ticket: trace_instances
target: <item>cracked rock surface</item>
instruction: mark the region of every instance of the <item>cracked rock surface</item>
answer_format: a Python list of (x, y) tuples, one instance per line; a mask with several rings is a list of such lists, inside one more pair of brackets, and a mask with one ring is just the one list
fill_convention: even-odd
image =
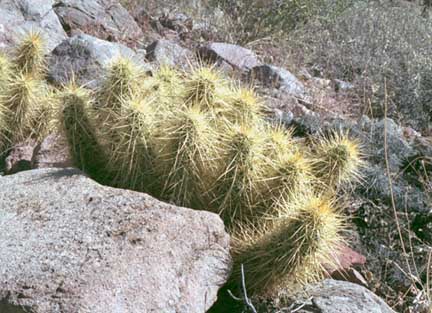
[(72, 34), (78, 31), (84, 32), (104, 40), (115, 41), (120, 41), (124, 43), (131, 43), (143, 36), (142, 30), (124, 7), (116, 1), (106, 0), (60, 0), (54, 5), (54, 9), (66, 31)]

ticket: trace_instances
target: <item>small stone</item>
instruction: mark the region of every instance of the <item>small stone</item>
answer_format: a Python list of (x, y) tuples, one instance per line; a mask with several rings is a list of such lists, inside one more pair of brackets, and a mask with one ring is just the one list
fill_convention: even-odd
[(308, 286), (305, 291), (299, 294), (295, 303), (299, 305), (293, 306), (297, 308), (304, 303), (303, 307), (295, 312), (299, 313), (313, 313), (317, 312), (324, 313), (395, 313), (383, 300), (364, 287), (353, 283), (342, 281), (327, 279), (322, 282)]
[(243, 71), (247, 71), (259, 65), (260, 63), (255, 53), (250, 50), (237, 45), (217, 42), (213, 42), (204, 46), (199, 49), (199, 54), (202, 59), (217, 63), (222, 61), (227, 63), (235, 68)]
[(55, 48), (49, 57), (49, 62), (48, 79), (53, 83), (60, 85), (65, 84), (70, 81), (73, 76), (77, 84), (82, 85), (87, 85), (87, 87), (94, 87), (97, 83), (97, 79), (103, 76), (105, 68), (115, 59), (121, 57), (129, 58), (133, 60), (140, 66), (144, 67), (148, 66), (141, 61), (135, 52), (122, 44), (105, 41), (89, 35), (84, 34), (80, 34), (63, 41), (60, 45)]
[(73, 166), (73, 160), (67, 140), (61, 136), (57, 134), (49, 134), (34, 150), (31, 165), (33, 169), (42, 168), (64, 168)]
[(146, 58), (150, 61), (156, 62), (160, 65), (167, 65), (173, 67), (178, 66), (184, 68), (195, 62), (193, 53), (189, 50), (172, 41), (164, 39), (160, 39), (155, 41), (150, 45), (146, 48), (147, 52)]
[(14, 174), (22, 171), (31, 170), (31, 163), (33, 155), (34, 150), (37, 144), (35, 140), (30, 139), (20, 143), (15, 144), (12, 148), (7, 157), (5, 161), (5, 174), (8, 175)]
[(334, 87), (336, 92), (341, 91), (345, 91), (354, 89), (354, 85), (348, 82), (337, 79), (336, 79), (332, 82), (334, 82)]
[(267, 87), (276, 88), (281, 90), (288, 94), (296, 97), (301, 98), (305, 97), (306, 93), (304, 85), (291, 73), (287, 70), (282, 68), (271, 65), (262, 65), (253, 67), (250, 74), (250, 78), (253, 80), (257, 80)]

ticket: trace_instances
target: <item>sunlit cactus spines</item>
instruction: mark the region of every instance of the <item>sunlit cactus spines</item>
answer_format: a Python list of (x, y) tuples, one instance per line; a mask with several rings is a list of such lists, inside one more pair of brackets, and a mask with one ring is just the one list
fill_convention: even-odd
[(254, 210), (261, 202), (261, 187), (262, 183), (261, 178), (265, 169), (265, 154), (264, 143), (265, 137), (262, 132), (258, 129), (245, 124), (236, 124), (228, 127), (222, 137), (222, 141), (224, 146), (224, 169), (222, 174), (218, 179), (216, 193), (217, 197), (218, 209), (224, 220), (231, 224), (241, 220), (247, 219), (254, 215)]
[(164, 123), (160, 123), (164, 130), (161, 137), (159, 139), (161, 146), (158, 159), (160, 164), (158, 168), (162, 168), (166, 178), (163, 188), (163, 193), (165, 197), (173, 200), (181, 205), (196, 206), (200, 201), (201, 196), (207, 192), (216, 176), (218, 162), (213, 157), (221, 153), (218, 149), (217, 139), (218, 134), (210, 122), (211, 116), (208, 112), (204, 112), (197, 106), (183, 107), (174, 111), (172, 115), (167, 117)]
[(20, 43), (16, 49), (13, 56), (13, 63), (16, 69), (17, 70), (26, 75), (40, 76), (45, 70), (46, 64), (45, 53), (47, 52), (45, 48), (45, 42), (43, 38), (41, 33), (36, 31), (31, 31), (25, 35)]
[(128, 101), (132, 96), (137, 94), (141, 88), (140, 81), (144, 75), (143, 71), (130, 59), (123, 57), (119, 57), (111, 62), (108, 67), (100, 88), (98, 89), (97, 100), (101, 107), (106, 107), (108, 106), (112, 109), (120, 108), (121, 104), (121, 101)]
[(343, 133), (334, 131), (328, 135), (321, 135), (318, 137), (313, 139), (313, 153), (315, 160), (314, 170), (317, 177), (321, 180), (323, 188), (331, 187), (332, 188), (337, 188), (343, 185), (349, 185), (360, 180), (360, 171), (364, 163), (360, 145), (357, 140), (349, 138), (348, 135)]
[(344, 241), (342, 235), (346, 223), (344, 217), (338, 213), (331, 201), (314, 196), (307, 198), (300, 198), (296, 204), (280, 204), (288, 206), (286, 216), (282, 216), (260, 226), (246, 226), (239, 230), (233, 236), (232, 252), (235, 260), (234, 274), (232, 278), (234, 283), (240, 281), (240, 265), (243, 264), (247, 281), (247, 289), (251, 294), (272, 296), (276, 296), (280, 293), (293, 291), (294, 288), (322, 279), (326, 273), (325, 264), (334, 264), (336, 254)]
[(227, 95), (225, 100), (227, 103), (227, 109), (224, 115), (231, 121), (235, 123), (244, 123), (253, 124), (260, 121), (263, 117), (264, 111), (263, 105), (260, 100), (252, 89), (243, 87), (234, 87), (232, 91)]
[(215, 68), (209, 67), (199, 66), (186, 76), (184, 82), (184, 101), (186, 105), (198, 105), (202, 110), (216, 113), (224, 109), (224, 98), (229, 91), (228, 86), (228, 82)]
[(24, 140), (32, 137), (37, 129), (32, 128), (41, 121), (36, 120), (38, 116), (37, 112), (47, 99), (48, 91), (47, 85), (42, 81), (33, 75), (18, 73), (11, 78), (6, 85), (6, 89), (0, 99), (3, 106), (6, 107), (9, 113), (7, 118), (12, 141), (15, 142)]
[(138, 94), (132, 96), (128, 99), (124, 99), (118, 104), (121, 106), (114, 110), (110, 108), (103, 108), (103, 116), (106, 116), (109, 123), (100, 127), (97, 133), (103, 146), (104, 153), (108, 159), (106, 165), (112, 175), (112, 184), (118, 187), (150, 192), (153, 187), (156, 183), (156, 178), (154, 170), (154, 148), (152, 143), (154, 136), (155, 119), (156, 115), (151, 100)]
[(4, 92), (4, 89), (8, 81), (11, 77), (12, 73), (12, 64), (9, 58), (5, 55), (1, 53), (0, 54), (0, 92)]

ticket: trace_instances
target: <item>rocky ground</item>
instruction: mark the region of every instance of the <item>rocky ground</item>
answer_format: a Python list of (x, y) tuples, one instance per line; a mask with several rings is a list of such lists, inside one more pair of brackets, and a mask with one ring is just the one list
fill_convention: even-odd
[[(248, 83), (253, 82), (266, 102), (268, 118), (294, 128), (297, 136), (301, 137), (331, 129), (345, 130), (361, 141), (367, 163), (360, 186), (347, 186), (351, 191), (344, 201), (351, 219), (350, 246), (343, 269), (332, 274), (335, 279), (308, 287), (308, 297), (302, 294), (288, 302), (252, 299), (259, 312), (430, 312), (428, 289), (432, 235), (432, 138), (427, 130), (413, 128), (391, 118), (373, 118), (364, 114), (364, 106), (353, 93), (354, 84), (338, 79), (329, 79), (304, 64), (294, 74), (277, 62), (269, 62), (282, 52), (275, 49), (265, 51), (275, 57), (237, 45), (218, 41), (223, 37), (212, 24), (185, 14), (180, 8), (169, 12), (144, 10), (141, 6), (125, 7), (116, 1), (96, 0), (5, 0), (0, 2), (0, 49), (7, 50), (18, 42), (22, 34), (30, 29), (40, 31), (48, 42), (49, 54), (48, 78), (53, 85), (62, 85), (73, 76), (79, 83), (95, 86), (104, 66), (118, 56), (129, 56), (149, 71), (162, 64), (186, 68), (201, 61), (211, 62), (227, 75)], [(80, 306), (83, 312), (206, 312), (217, 301), (216, 294), (226, 280), (230, 270), (229, 243), (221, 221), (216, 215), (170, 206), (145, 195), (100, 186), (73, 169), (42, 169), (53, 167), (71, 167), (73, 163), (62, 139), (53, 133), (40, 144), (29, 141), (16, 146), (10, 151), (4, 163), (4, 177), (0, 177), (0, 300), (0, 312), (24, 312), (15, 305), (30, 309), (39, 308), (36, 312), (76, 312)], [(242, 300), (236, 301), (222, 288), (217, 302), (210, 312), (231, 312), (248, 310)], [(223, 18), (223, 12), (217, 11), (212, 18)], [(149, 261), (143, 264), (138, 261), (145, 255)], [(76, 212), (77, 208), (86, 208), (85, 212)], [(71, 254), (76, 248), (81, 252)]]

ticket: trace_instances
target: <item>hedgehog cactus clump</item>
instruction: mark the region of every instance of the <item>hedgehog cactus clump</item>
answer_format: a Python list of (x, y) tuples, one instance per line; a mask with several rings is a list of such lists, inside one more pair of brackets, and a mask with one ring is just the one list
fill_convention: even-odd
[(244, 264), (248, 291), (258, 295), (275, 295), (280, 290), (291, 291), (297, 286), (320, 279), (325, 273), (325, 267), (336, 264), (335, 255), (344, 242), (342, 233), (345, 229), (346, 221), (333, 200), (339, 185), (357, 180), (362, 160), (359, 145), (344, 135), (336, 134), (313, 141), (312, 147), (308, 147), (293, 137), (293, 132), (280, 125), (271, 125), (265, 121), (262, 102), (252, 89), (232, 85), (212, 68), (198, 67), (189, 74), (163, 67), (152, 76), (145, 76), (131, 61), (120, 59), (109, 66), (108, 72), (96, 93), (96, 105), (92, 105), (89, 94), (76, 87), (66, 87), (64, 98), (63, 120), (69, 140), (84, 168), (93, 161), (108, 179), (98, 179), (111, 185), (147, 192), (180, 205), (199, 209), (207, 208), (220, 214), (233, 236), (232, 245), (235, 267), (231, 283), (239, 282), (240, 268)]
[(293, 288), (322, 279), (326, 272), (325, 265), (335, 264), (335, 256), (343, 241), (341, 233), (345, 226), (345, 220), (335, 209), (332, 201), (311, 195), (298, 200), (295, 204), (285, 203), (280, 206), (286, 216), (257, 227), (245, 227), (233, 235), (232, 251), (235, 262), (234, 273), (232, 280), (236, 285), (240, 280), (240, 265), (243, 264), (245, 273), (248, 293), (261, 295), (276, 296), (280, 293), (290, 292)]
[(31, 138), (39, 140), (45, 135), (49, 127), (53, 126), (53, 104), (51, 98), (52, 92), (46, 83), (42, 78), (45, 68), (45, 56), (44, 43), (40, 34), (36, 32), (31, 32), (25, 36), (20, 44), (15, 50), (11, 59), (4, 55), (0, 55), (0, 118), (2, 122), (0, 133), (1, 133), (3, 150), (12, 144), (21, 141)]

